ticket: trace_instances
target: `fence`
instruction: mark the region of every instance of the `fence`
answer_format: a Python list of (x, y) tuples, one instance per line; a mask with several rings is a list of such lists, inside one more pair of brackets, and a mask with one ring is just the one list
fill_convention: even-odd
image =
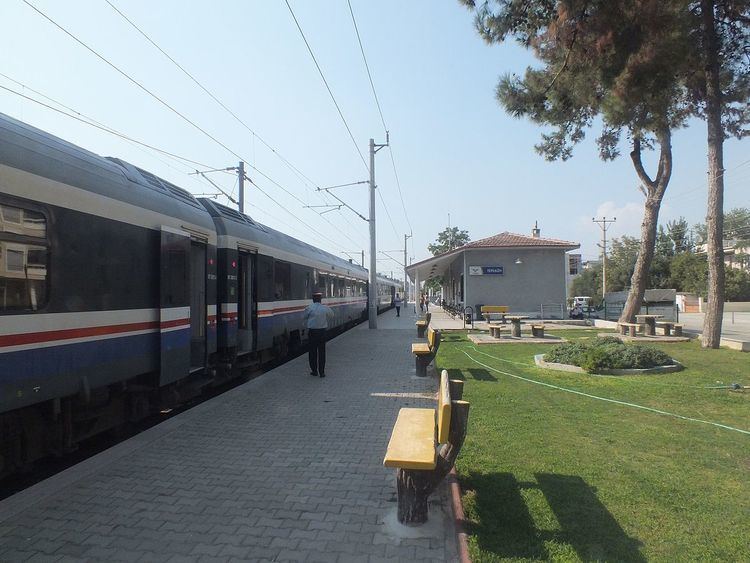
[[(661, 315), (665, 321), (679, 321), (679, 310), (676, 304), (664, 305), (651, 305), (643, 303), (638, 314), (648, 314)], [(602, 309), (597, 312), (593, 311), (589, 311), (589, 317), (598, 313), (600, 317), (605, 320), (616, 321), (618, 320), (624, 308), (625, 302), (609, 303), (605, 301)]]
[(565, 319), (565, 305), (562, 303), (550, 303), (546, 304), (542, 303), (540, 306), (540, 319)]

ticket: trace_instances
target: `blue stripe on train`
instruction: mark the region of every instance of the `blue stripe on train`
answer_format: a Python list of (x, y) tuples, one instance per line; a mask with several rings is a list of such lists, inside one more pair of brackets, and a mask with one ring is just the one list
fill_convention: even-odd
[(19, 382), (26, 378), (45, 378), (65, 374), (69, 374), (103, 365), (136, 357), (153, 357), (155, 365), (158, 365), (158, 356), (160, 352), (160, 340), (171, 349), (190, 346), (190, 330), (188, 328), (164, 333), (151, 333), (118, 337), (92, 341), (17, 351), (0, 354), (0, 376), (4, 383)]

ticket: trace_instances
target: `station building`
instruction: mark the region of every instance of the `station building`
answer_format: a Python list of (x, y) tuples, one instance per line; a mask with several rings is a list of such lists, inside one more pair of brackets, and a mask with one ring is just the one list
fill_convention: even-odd
[(471, 306), (474, 311), (474, 317), (479, 319), (481, 305), (507, 305), (510, 312), (536, 317), (559, 318), (566, 316), (567, 281), (569, 274), (569, 257), (568, 252), (579, 248), (580, 243), (541, 237), (539, 229), (535, 226), (530, 236), (504, 232), (479, 240), (411, 265), (407, 269), (407, 273), (418, 289), (423, 282), (436, 278), (441, 278), (442, 298), (449, 304), (464, 307)]

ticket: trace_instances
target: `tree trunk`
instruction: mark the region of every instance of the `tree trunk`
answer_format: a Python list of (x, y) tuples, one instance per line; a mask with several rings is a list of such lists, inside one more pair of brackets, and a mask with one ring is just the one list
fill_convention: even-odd
[(631, 287), (624, 307), (619, 319), (620, 322), (633, 322), (640, 309), (648, 281), (649, 272), (654, 254), (659, 212), (663, 197), (671, 176), (672, 161), (671, 144), (671, 131), (666, 127), (656, 135), (660, 146), (660, 158), (657, 173), (655, 180), (651, 180), (642, 165), (640, 139), (634, 139), (634, 149), (631, 153), (631, 158), (637, 173), (643, 185), (642, 189), (646, 195), (643, 220), (641, 230), (640, 248), (631, 281)]
[(709, 184), (706, 224), (707, 228), (708, 290), (708, 302), (703, 324), (702, 346), (708, 348), (718, 348), (720, 343), (724, 303), (725, 275), (723, 251), (723, 194), (724, 190), (723, 173), (723, 131), (721, 121), (722, 96), (719, 78), (720, 65), (718, 51), (718, 40), (714, 24), (714, 0), (701, 0), (701, 6), (703, 25), (703, 37), (706, 61), (706, 110)]

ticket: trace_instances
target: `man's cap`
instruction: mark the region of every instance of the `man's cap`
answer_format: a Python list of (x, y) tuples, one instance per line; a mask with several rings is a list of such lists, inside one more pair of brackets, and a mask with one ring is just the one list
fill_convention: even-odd
[(322, 297), (323, 294), (320, 292), (316, 292), (311, 295), (314, 297)]

